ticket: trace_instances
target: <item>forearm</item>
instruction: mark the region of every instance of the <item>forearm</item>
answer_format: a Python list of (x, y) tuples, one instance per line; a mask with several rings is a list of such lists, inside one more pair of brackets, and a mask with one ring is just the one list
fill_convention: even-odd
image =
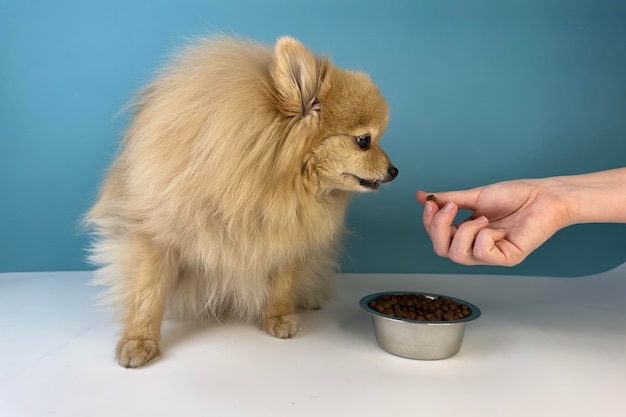
[(564, 222), (566, 226), (581, 223), (626, 223), (626, 167), (580, 175), (555, 177), (546, 179), (545, 184), (547, 190), (555, 195), (563, 204), (565, 215)]

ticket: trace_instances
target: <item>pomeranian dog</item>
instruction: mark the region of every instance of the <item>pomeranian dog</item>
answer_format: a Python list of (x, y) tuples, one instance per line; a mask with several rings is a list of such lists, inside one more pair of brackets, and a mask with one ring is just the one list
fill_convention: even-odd
[(107, 298), (120, 310), (124, 328), (115, 353), (122, 367), (138, 368), (158, 356), (163, 314), (195, 319), (228, 318), (258, 323), (267, 333), (279, 338), (290, 338), (298, 332), (299, 312), (318, 308), (329, 294), (350, 194), (373, 191), (399, 173), (378, 143), (389, 119), (385, 100), (367, 75), (334, 67), (328, 58), (317, 56), (292, 37), (281, 37), (273, 48), (248, 40), (223, 36), (201, 39), (179, 52), (140, 93), (134, 103), (134, 115), (117, 156), (110, 167), (95, 204), (85, 216), (86, 223), (94, 232), (90, 258), (99, 268), (94, 282), (108, 286)]

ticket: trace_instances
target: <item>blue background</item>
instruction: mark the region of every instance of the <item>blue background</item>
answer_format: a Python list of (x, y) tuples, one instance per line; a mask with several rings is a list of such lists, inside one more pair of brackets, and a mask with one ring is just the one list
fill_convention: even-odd
[(507, 179), (581, 173), (626, 165), (626, 2), (597, 0), (527, 1), (508, 0), (306, 1), (205, 1), (109, 0), (105, 2), (4, 0), (0, 2), (0, 271), (76, 270), (90, 268), (83, 260), (89, 238), (78, 229), (78, 220), (94, 199), (105, 168), (112, 159), (129, 116), (119, 111), (168, 53), (187, 38), (218, 31), (246, 36), (269, 43), (285, 33), (297, 37), (316, 52), (328, 54), (336, 65), (367, 71), (388, 99), (392, 117), (383, 143), (400, 172), (398, 179), (375, 194), (356, 196), (350, 209), (347, 222), (353, 232), (347, 240), (343, 266), (345, 272), (499, 273), (574, 276), (606, 270), (626, 261), (626, 225), (578, 225), (563, 230), (516, 268), (461, 267), (434, 255), (421, 223), (421, 206), (415, 202), (414, 193), (419, 188), (431, 191), (466, 188)]

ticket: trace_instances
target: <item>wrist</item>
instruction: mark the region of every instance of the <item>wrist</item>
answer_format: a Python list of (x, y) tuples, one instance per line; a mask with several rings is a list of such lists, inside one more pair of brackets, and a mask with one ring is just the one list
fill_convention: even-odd
[(563, 227), (575, 224), (605, 222), (626, 222), (626, 169), (618, 169), (587, 174), (554, 177), (545, 179), (545, 184), (550, 193), (555, 197), (559, 217)]
[(585, 204), (584, 200), (585, 196), (577, 186), (572, 183), (572, 177), (555, 177), (546, 179), (546, 187), (554, 198), (556, 214), (560, 229), (561, 228), (584, 222), (581, 206)]
[(578, 205), (579, 200), (577, 195), (577, 189), (568, 181), (567, 177), (550, 177), (538, 180), (539, 184), (536, 188), (539, 195), (543, 197), (544, 203), (548, 205), (557, 230), (577, 223), (579, 222), (580, 212)]

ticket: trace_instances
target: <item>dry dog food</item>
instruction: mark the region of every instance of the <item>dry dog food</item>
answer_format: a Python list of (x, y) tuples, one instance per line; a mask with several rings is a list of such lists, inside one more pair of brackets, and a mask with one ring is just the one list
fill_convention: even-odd
[(459, 303), (446, 297), (439, 297), (433, 298), (420, 294), (400, 294), (386, 294), (370, 302), (369, 306), (373, 309), (383, 314), (398, 318), (423, 321), (450, 321), (462, 319), (470, 315), (471, 311), (467, 305)]

